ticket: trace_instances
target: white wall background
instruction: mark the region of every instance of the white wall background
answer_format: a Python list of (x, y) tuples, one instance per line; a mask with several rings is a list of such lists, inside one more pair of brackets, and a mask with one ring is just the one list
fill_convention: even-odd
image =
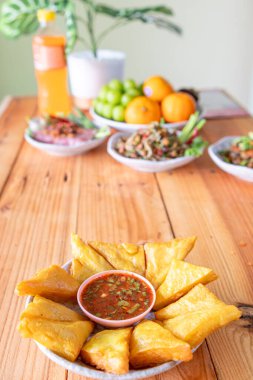
[[(253, 113), (253, 0), (154, 0), (141, 0), (137, 1), (123, 0), (110, 0), (105, 2), (115, 6), (147, 5), (163, 3), (173, 7), (175, 14), (175, 21), (182, 26), (184, 32), (181, 37), (163, 30), (158, 30), (151, 26), (147, 26), (136, 23), (116, 31), (105, 40), (103, 47), (124, 50), (127, 54), (126, 76), (135, 78), (140, 81), (153, 74), (165, 75), (176, 87), (187, 86), (193, 86), (198, 88), (209, 87), (221, 87), (227, 90)], [(35, 92), (35, 84), (32, 72), (31, 39), (27, 37), (16, 41), (7, 41), (1, 37), (0, 42), (0, 98), (5, 94), (30, 94)], [(99, 31), (109, 21), (104, 18), (99, 18), (98, 23)], [(78, 44), (78, 49), (83, 48)]]

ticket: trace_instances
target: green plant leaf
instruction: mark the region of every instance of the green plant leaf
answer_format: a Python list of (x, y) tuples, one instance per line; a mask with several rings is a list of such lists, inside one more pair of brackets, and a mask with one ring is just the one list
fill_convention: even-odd
[[(177, 33), (181, 33), (182, 32), (181, 28), (169, 20), (168, 20), (167, 16), (173, 16), (173, 11), (169, 8), (165, 6), (155, 6), (140, 8), (125, 8), (119, 9), (115, 8), (102, 4), (95, 4), (94, 8), (96, 13), (106, 15), (116, 19), (126, 20), (130, 22), (133, 21), (139, 21), (144, 23), (151, 24), (166, 29), (171, 30)], [(160, 16), (162, 15), (166, 16), (163, 18)]]
[(66, 34), (67, 40), (66, 53), (69, 54), (73, 49), (77, 40), (78, 36), (78, 27), (76, 18), (75, 14), (75, 10), (73, 2), (69, 2), (65, 8), (64, 13), (66, 24)]
[(0, 21), (0, 31), (7, 37), (13, 39), (19, 37), (21, 33), (20, 32), (19, 30), (13, 28), (8, 25), (7, 25)]
[(39, 25), (37, 18), (37, 11), (40, 9), (44, 9), (46, 8), (55, 10), (55, 12), (59, 13), (63, 13), (71, 1), (67, 0), (52, 0), (54, 1), (46, 0), (8, 0), (3, 3), (1, 10), (0, 19), (0, 29), (7, 37), (14, 38), (24, 34), (29, 34), (34, 32), (38, 29)]
[(137, 17), (140, 15), (148, 14), (149, 13), (160, 13), (168, 16), (172, 16), (173, 15), (173, 11), (169, 8), (165, 6), (154, 6), (138, 8), (123, 8), (119, 9), (102, 4), (95, 4), (94, 6), (94, 10), (98, 13), (102, 13), (112, 17), (119, 18), (128, 18), (128, 19)]
[[(37, 13), (38, 9), (52, 9), (56, 12), (64, 15), (66, 23), (67, 44), (66, 51), (68, 53), (72, 50), (78, 38), (81, 39), (78, 33), (78, 26), (76, 13), (73, 0), (4, 0), (0, 13), (0, 31), (10, 38), (14, 38), (35, 32), (39, 26), (37, 19)], [(173, 16), (173, 12), (169, 7), (161, 5), (148, 7), (126, 8), (119, 9), (102, 4), (96, 4), (94, 0), (81, 0), (86, 7), (86, 15), (88, 15), (87, 28), (87, 33), (89, 36), (90, 44), (95, 57), (96, 55), (97, 45), (99, 41), (95, 34), (94, 25), (94, 19), (97, 14), (101, 14), (106, 15), (115, 19), (117, 27), (132, 21), (138, 21), (149, 24), (179, 33), (182, 31), (179, 27), (169, 20), (169, 16)]]

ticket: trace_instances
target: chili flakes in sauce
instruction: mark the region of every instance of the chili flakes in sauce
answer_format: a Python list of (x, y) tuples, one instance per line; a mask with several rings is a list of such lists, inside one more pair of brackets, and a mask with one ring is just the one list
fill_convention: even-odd
[(81, 297), (83, 305), (88, 312), (100, 318), (111, 320), (122, 320), (129, 319), (141, 314), (147, 310), (151, 304), (153, 299), (153, 295), (149, 286), (143, 281), (133, 275), (127, 274), (108, 274), (94, 280), (84, 288)]

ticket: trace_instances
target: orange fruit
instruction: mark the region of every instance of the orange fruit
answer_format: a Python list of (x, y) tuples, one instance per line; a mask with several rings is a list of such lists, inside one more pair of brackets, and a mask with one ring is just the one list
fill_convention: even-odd
[(127, 123), (134, 124), (148, 124), (152, 122), (159, 121), (160, 121), (161, 115), (160, 107), (158, 103), (144, 96), (140, 96), (135, 98), (128, 104), (128, 105), (125, 111), (125, 120)]
[(165, 97), (162, 103), (162, 114), (164, 119), (168, 122), (174, 123), (188, 120), (191, 114), (195, 112), (196, 108), (196, 103), (194, 99), (191, 95), (181, 92), (177, 92), (179, 93), (174, 93)]
[(144, 82), (143, 87), (143, 91), (144, 95), (151, 99), (155, 101), (161, 102), (166, 96), (174, 92), (172, 87), (168, 81), (162, 77), (158, 76), (154, 76), (149, 78)]

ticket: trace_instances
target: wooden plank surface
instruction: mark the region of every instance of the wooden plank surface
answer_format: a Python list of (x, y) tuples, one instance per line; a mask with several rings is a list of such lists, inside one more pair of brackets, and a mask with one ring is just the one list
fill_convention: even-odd
[(36, 108), (36, 103), (34, 98), (8, 98), (2, 102), (2, 106), (0, 108), (0, 155), (1, 159), (0, 172), (0, 194), (5, 184), (14, 162), (23, 143), (23, 135), (26, 124), (25, 119), (29, 116), (34, 115)]
[[(238, 302), (253, 304), (253, 218), (253, 185), (221, 172), (210, 160), (206, 153), (205, 156), (186, 168), (169, 174), (165, 173), (157, 175), (159, 186), (176, 236), (196, 234), (199, 238), (196, 248), (189, 256), (190, 261), (212, 267), (219, 276), (218, 280), (209, 286), (223, 299), (229, 303), (234, 304)], [(208, 345), (218, 378), (247, 380), (253, 378), (253, 337), (251, 329), (241, 327), (236, 323), (218, 331), (207, 339)], [(240, 120), (210, 121), (205, 133), (207, 141), (213, 142), (227, 134), (234, 135), (244, 134), (253, 129), (253, 122), (249, 118)]]
[[(21, 339), (16, 331), (16, 327), (19, 315), (24, 306), (24, 300), (12, 295), (17, 282), (32, 275), (36, 270), (52, 263), (62, 263), (70, 258), (69, 238), (71, 231), (77, 231), (83, 238), (134, 242), (138, 241), (170, 239), (173, 235), (180, 236), (196, 233), (199, 237), (197, 246), (189, 257), (189, 261), (212, 266), (221, 278), (212, 286), (223, 299), (232, 303), (236, 301), (253, 303), (252, 282), (253, 243), (252, 239), (253, 187), (223, 173), (211, 163), (207, 156), (196, 161), (191, 165), (173, 172), (156, 175), (135, 172), (117, 163), (107, 155), (104, 146), (83, 156), (68, 158), (54, 158), (38, 152), (23, 141), (22, 137), (25, 126), (24, 118), (35, 113), (35, 101), (31, 98), (13, 99), (0, 117), (0, 159), (0, 189), (2, 193), (0, 199), (0, 278), (2, 286), (0, 297), (0, 379), (7, 380), (67, 380), (82, 380), (79, 376), (69, 372), (48, 360), (36, 347), (34, 342)], [(253, 377), (252, 360), (252, 337), (248, 331), (235, 324), (209, 338), (195, 354), (192, 362), (181, 365), (166, 373), (148, 380), (181, 380), (196, 379), (247, 380)], [(251, 119), (212, 121), (207, 128), (206, 136), (211, 142), (226, 134), (244, 132), (253, 126)]]

